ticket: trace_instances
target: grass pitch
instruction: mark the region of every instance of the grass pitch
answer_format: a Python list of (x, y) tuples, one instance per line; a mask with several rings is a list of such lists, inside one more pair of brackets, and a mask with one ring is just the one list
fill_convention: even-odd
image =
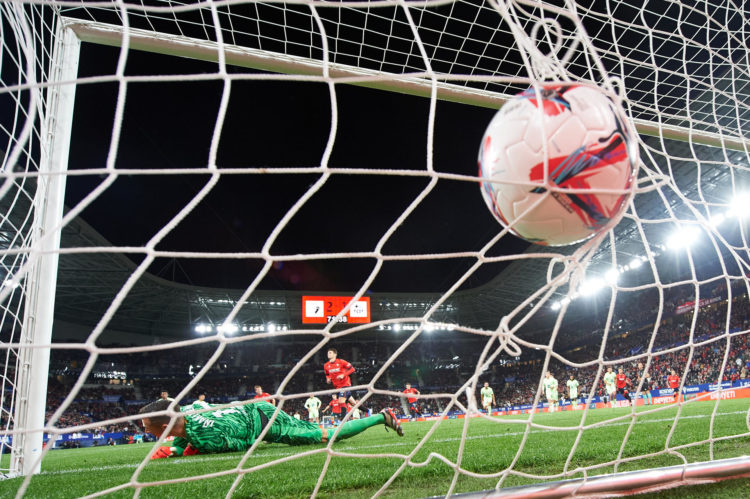
[[(435, 428), (435, 422), (405, 423), (403, 439), (379, 426), (333, 446), (331, 455), (324, 446), (291, 447), (279, 444), (263, 444), (243, 462), (244, 453), (205, 455), (149, 461), (140, 473), (135, 473), (150, 449), (150, 444), (51, 451), (42, 463), (42, 473), (32, 478), (26, 497), (63, 498), (76, 497), (108, 491), (107, 497), (131, 497), (141, 485), (140, 497), (224, 497), (234, 485), (233, 497), (309, 497), (319, 482), (319, 498), (352, 498), (372, 496), (391, 480), (384, 492), (385, 497), (413, 498), (447, 494), (455, 478), (454, 493), (493, 489), (506, 469), (540, 476), (535, 480), (509, 473), (501, 483), (504, 487), (584, 476), (580, 470), (587, 467), (589, 476), (613, 472), (619, 455), (618, 472), (683, 463), (677, 455), (665, 452), (665, 447), (680, 453), (690, 462), (710, 460), (710, 444), (691, 445), (709, 438), (735, 437), (713, 442), (714, 459), (750, 455), (749, 399), (693, 403), (682, 408), (676, 427), (672, 428), (678, 408), (657, 406), (641, 407), (634, 419), (629, 408), (590, 410), (584, 420), (580, 411), (495, 418), (475, 418), (443, 421)], [(750, 478), (713, 485), (678, 489), (679, 497), (750, 497)], [(0, 498), (16, 495), (23, 479), (0, 481)], [(459, 463), (462, 469), (479, 476), (456, 474), (450, 464)], [(466, 431), (463, 451), (460, 443)], [(579, 431), (579, 426), (595, 426)], [(188, 477), (188, 482), (173, 482)]]

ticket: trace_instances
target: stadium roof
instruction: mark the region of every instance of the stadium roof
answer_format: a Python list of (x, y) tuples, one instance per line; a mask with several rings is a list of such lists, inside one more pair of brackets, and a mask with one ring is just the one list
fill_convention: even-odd
[[(240, 289), (222, 289), (182, 284), (145, 272), (123, 300), (106, 329), (182, 339), (192, 336), (196, 324), (221, 324), (244, 292)], [(135, 269), (140, 256), (115, 253), (64, 253), (60, 259), (56, 313), (56, 318), (69, 322), (93, 327), (99, 322)], [(478, 287), (456, 291), (438, 310), (431, 320), (494, 330), (502, 317), (515, 309), (546, 283), (550, 259), (534, 257), (545, 248), (533, 245), (488, 282)], [(302, 296), (306, 294), (354, 294), (355, 288), (338, 293), (288, 290), (270, 291), (256, 290), (242, 307), (235, 320), (238, 325), (255, 326), (273, 324), (301, 328)], [(684, 196), (690, 199), (699, 194), (707, 201), (726, 202), (730, 179), (725, 168), (703, 168), (699, 185), (694, 180), (699, 171), (695, 161), (673, 161), (670, 166)], [(373, 321), (410, 317), (420, 318), (440, 297), (440, 293), (393, 293), (370, 293)], [(645, 192), (634, 199), (636, 211), (644, 221), (640, 226), (649, 239), (649, 250), (657, 256), (663, 248), (669, 231), (661, 224), (648, 224), (665, 216), (665, 199)], [(640, 238), (638, 225), (630, 218), (625, 218), (615, 229), (616, 259), (622, 264), (645, 254), (646, 249)], [(62, 248), (108, 247), (112, 244), (79, 217), (64, 228)], [(611, 242), (607, 238), (597, 251), (590, 265), (593, 273), (603, 274), (611, 265)], [(665, 263), (658, 268), (662, 283), (688, 278), (683, 269)], [(537, 327), (548, 327), (555, 316), (546, 305), (537, 315)], [(675, 157), (691, 157), (690, 144), (672, 143), (668, 146)], [(689, 219), (694, 215), (680, 211), (683, 205), (677, 198), (666, 200), (680, 218)], [(571, 254), (577, 246), (552, 249), (559, 254)], [(568, 287), (562, 286), (548, 303), (563, 297)], [(698, 258), (696, 266), (713, 266), (714, 260)], [(721, 153), (719, 149), (704, 150), (704, 154)]]
[[(616, 1), (612, 12), (598, 11), (599, 5), (580, 7), (579, 13), (608, 72), (622, 75), (635, 119), (698, 130), (746, 131), (750, 112), (738, 105), (749, 93), (747, 81), (734, 75), (742, 50), (721, 52), (729, 35), (718, 29), (710, 39), (697, 28), (709, 18), (725, 19), (718, 27), (743, 22), (729, 7), (716, 6), (715, 11), (677, 13), (680, 6), (660, 1), (646, 9)], [(614, 252), (618, 264), (661, 251), (674, 224), (666, 219), (669, 210), (677, 219), (695, 220), (694, 206), (710, 217), (709, 207), (727, 204), (731, 194), (747, 186), (747, 154), (650, 137), (642, 151), (651, 169), (649, 178), (642, 178), (641, 187), (657, 186), (638, 195), (633, 202), (641, 224), (627, 217), (614, 230)], [(461, 1), (447, 5), (433, 5), (412, 9), (420, 14), (416, 21), (436, 73), (525, 76), (526, 69), (508, 31), (494, 10), (482, 3)], [(199, 323), (221, 324), (244, 290), (193, 286), (145, 273), (123, 300), (108, 326), (111, 330), (184, 337)], [(419, 72), (426, 69), (411, 40), (413, 33), (399, 6), (374, 9), (319, 9), (328, 29), (340, 24), (344, 29), (336, 30), (336, 44), (329, 47), (331, 62), (396, 72)], [(450, 297), (434, 320), (490, 329), (547, 282), (549, 258), (522, 258), (500, 268), (489, 278), (468, 282)], [(140, 256), (111, 253), (72, 253), (61, 256), (56, 315), (61, 319), (90, 326), (98, 323), (135, 267)], [(227, 14), (234, 13), (231, 44), (314, 59), (323, 57), (307, 6), (257, 4), (259, 20), (239, 14), (226, 5)], [(255, 291), (236, 317), (240, 324), (285, 324), (298, 328), (303, 290)], [(129, 26), (191, 36), (210, 42), (215, 33), (198, 10), (185, 9), (163, 16), (159, 10), (128, 10)], [(442, 293), (402, 293), (372, 293), (372, 320), (420, 316)], [(64, 229), (62, 247), (111, 246), (110, 242), (79, 218)], [(63, 10), (74, 17), (121, 23), (120, 10), (85, 6)], [(464, 85), (510, 96), (526, 84), (504, 80), (466, 81)], [(607, 238), (593, 256), (588, 272), (602, 274), (612, 266), (612, 242)], [(582, 51), (566, 67), (572, 76), (590, 79), (590, 62)], [(128, 57), (128, 70), (136, 74), (168, 74), (158, 64), (140, 68), (135, 51)], [(685, 268), (662, 264), (658, 277), (662, 283), (685, 277)], [(165, 150), (165, 139), (153, 149), (162, 154), (154, 163), (192, 164)], [(92, 140), (88, 134), (82, 143), (87, 152), (100, 146), (106, 156), (110, 129), (105, 140)], [(567, 41), (575, 39), (569, 19), (557, 18)], [(141, 104), (138, 84), (130, 83), (128, 103)], [(94, 76), (114, 70), (96, 59)], [(277, 31), (273, 20), (283, 14), (289, 28)], [(275, 165), (273, 156), (252, 159), (252, 164)], [(179, 259), (166, 269), (183, 278)], [(151, 143), (137, 135), (138, 150), (147, 151)], [(544, 313), (539, 327), (547, 327), (555, 314)], [(713, 267), (717, 258), (695, 261), (698, 266)], [(88, 211), (83, 215), (103, 232), (103, 226)], [(538, 246), (520, 247), (527, 257), (539, 251)], [(635, 18), (649, 21), (649, 29), (632, 25)], [(120, 137), (121, 155), (126, 155), (127, 133)], [(87, 156), (81, 167), (102, 163)], [(561, 299), (567, 290), (564, 285), (551, 299)], [(575, 248), (555, 248), (556, 253), (570, 254)], [(148, 119), (131, 119), (141, 130)], [(190, 141), (181, 136), (180, 147), (186, 149)], [(335, 146), (349, 152), (343, 138)], [(683, 19), (680, 31), (675, 29), (675, 19)], [(365, 162), (368, 154), (357, 154), (358, 161)], [(528, 12), (530, 24), (539, 12)], [(205, 103), (193, 101), (190, 106), (198, 108)], [(144, 158), (130, 155), (132, 164)], [(124, 217), (139, 217), (123, 209)], [(691, 82), (690, 93), (685, 88), (685, 79)], [(328, 125), (321, 127), (324, 142)], [(81, 93), (95, 85), (81, 86)], [(385, 31), (390, 36), (374, 36)], [(356, 289), (340, 290), (352, 294)]]

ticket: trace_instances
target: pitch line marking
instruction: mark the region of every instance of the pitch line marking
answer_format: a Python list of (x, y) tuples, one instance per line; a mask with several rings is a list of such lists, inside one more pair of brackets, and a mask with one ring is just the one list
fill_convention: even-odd
[[(115, 465), (52, 471), (42, 471), (39, 475), (59, 475), (97, 471), (105, 471), (123, 469), (136, 469), (139, 464), (123, 464)], [(353, 451), (367, 449), (413, 445), (413, 443), (399, 442), (384, 444), (376, 444), (364, 446), (337, 446), (335, 450), (346, 451)], [(189, 464), (205, 462), (238, 460), (238, 454), (226, 455), (218, 455), (207, 455), (191, 459)], [(504, 432), (494, 434), (467, 436), (466, 440), (520, 436), (526, 432)], [(249, 459), (279, 458), (297, 454), (297, 452), (284, 451), (265, 454), (252, 454)], [(649, 419), (641, 421), (635, 424), (644, 424), (672, 422), (674, 418), (662, 418), (660, 419)], [(457, 437), (430, 440), (428, 443), (443, 443), (462, 440)], [(747, 411), (718, 412), (715, 416), (746, 414)], [(699, 419), (711, 417), (709, 415), (691, 415), (681, 417), (680, 419)], [(630, 421), (613, 423), (599, 428), (630, 425)], [(175, 465), (188, 464), (181, 460), (166, 460)], [(542, 433), (550, 430), (531, 430), (531, 433)], [(577, 431), (577, 428), (566, 428), (559, 431)]]

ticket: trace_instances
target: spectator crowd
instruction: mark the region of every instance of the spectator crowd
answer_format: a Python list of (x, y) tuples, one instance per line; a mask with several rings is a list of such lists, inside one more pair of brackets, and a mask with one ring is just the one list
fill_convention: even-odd
[[(611, 328), (592, 320), (591, 331), (560, 331), (553, 350), (562, 358), (550, 356), (547, 347), (523, 348), (520, 356), (499, 355), (480, 375), (476, 387), (488, 380), (501, 406), (529, 404), (538, 396), (543, 370), (550, 370), (562, 384), (572, 373), (579, 382), (581, 393), (602, 394), (601, 378), (607, 366), (622, 367), (636, 387), (643, 372), (647, 370), (656, 387), (665, 387), (667, 374), (674, 369), (688, 385), (745, 379), (750, 371), (750, 308), (747, 294), (737, 291), (730, 293), (720, 284), (700, 290), (703, 301), (696, 306), (691, 296), (676, 292), (664, 297), (649, 297), (664, 305), (650, 306), (645, 293), (616, 310)], [(53, 424), (59, 428), (93, 424), (90, 431), (138, 433), (137, 420), (116, 422), (111, 420), (133, 416), (144, 403), (155, 400), (163, 390), (187, 404), (203, 393), (209, 402), (222, 403), (253, 398), (255, 385), (261, 385), (264, 391), (283, 398), (283, 411), (305, 415), (304, 403), (308, 393), (330, 391), (319, 395), (325, 407), (332, 394), (323, 374), (325, 346), (302, 363), (302, 359), (319, 343), (306, 338), (283, 336), (221, 345), (215, 342), (185, 347), (112, 354), (101, 350), (82, 387), (73, 394), (74, 385), (82, 375), (90, 353), (84, 350), (53, 349), (47, 397), (47, 419), (51, 418), (63, 403), (66, 407)], [(453, 331), (443, 331), (420, 337), (395, 357), (402, 340), (373, 334), (359, 338), (344, 336), (335, 341), (340, 357), (350, 361), (356, 368), (353, 378), (355, 398), (365, 397), (363, 408), (376, 412), (387, 406), (406, 413), (399, 393), (407, 382), (419, 388), (422, 395), (445, 394), (434, 398), (421, 398), (419, 404), (423, 413), (438, 413), (456, 401), (464, 406), (467, 402), (463, 387), (474, 374), (489, 337)], [(3, 407), (1, 422), (5, 428), (10, 410)], [(222, 352), (212, 361), (218, 347)]]

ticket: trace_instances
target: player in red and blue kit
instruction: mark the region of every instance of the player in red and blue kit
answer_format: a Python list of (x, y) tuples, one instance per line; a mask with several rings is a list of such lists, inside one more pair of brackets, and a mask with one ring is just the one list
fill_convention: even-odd
[(254, 388), (255, 396), (254, 394), (254, 399), (260, 399), (269, 403), (275, 406), (276, 405), (275, 401), (271, 396), (271, 395), (263, 391), (262, 387), (259, 385), (255, 385)]
[(348, 362), (342, 359), (337, 359), (337, 350), (334, 348), (329, 348), (327, 354), (329, 361), (324, 364), (324, 370), (327, 384), (333, 384), (334, 388), (339, 390), (338, 395), (339, 401), (342, 405), (346, 403), (348, 398), (352, 405), (356, 404), (356, 400), (352, 397), (351, 392), (348, 388), (351, 387), (351, 382), (350, 375), (355, 372), (354, 367)]
[(632, 400), (629, 393), (627, 387), (632, 384), (630, 379), (624, 373), (623, 368), (619, 368), (616, 377), (616, 383), (617, 393), (623, 395), (624, 398), (632, 404)]
[(336, 423), (341, 420), (343, 416), (342, 413), (342, 409), (346, 405), (341, 403), (339, 398), (335, 394), (331, 401), (323, 410), (323, 413), (326, 413), (331, 408), (332, 415)]
[(409, 407), (409, 413), (410, 419), (419, 417), (419, 408), (417, 404), (418, 399), (408, 395), (418, 395), (421, 393), (417, 389), (412, 387), (410, 383), (406, 383), (405, 388), (402, 393), (407, 394), (407, 398)]
[(668, 386), (673, 390), (674, 396), (674, 401), (677, 402), (679, 398), (680, 389), (680, 377), (676, 373), (676, 372), (673, 368), (670, 375), (667, 378)]

